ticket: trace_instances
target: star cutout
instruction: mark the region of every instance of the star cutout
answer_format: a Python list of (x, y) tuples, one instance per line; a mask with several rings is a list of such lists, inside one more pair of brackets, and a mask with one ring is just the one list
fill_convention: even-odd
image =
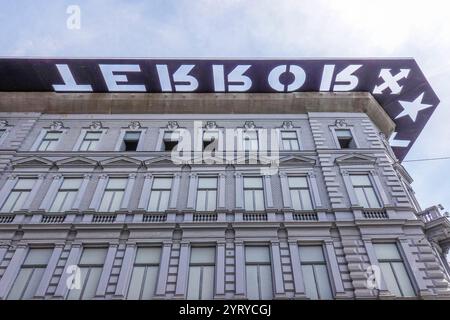
[(424, 92), (418, 96), (415, 100), (411, 102), (405, 101), (398, 101), (403, 108), (403, 111), (398, 115), (394, 118), (396, 119), (407, 115), (415, 122), (419, 111), (433, 106), (429, 104), (423, 104), (422, 101), (425, 92)]

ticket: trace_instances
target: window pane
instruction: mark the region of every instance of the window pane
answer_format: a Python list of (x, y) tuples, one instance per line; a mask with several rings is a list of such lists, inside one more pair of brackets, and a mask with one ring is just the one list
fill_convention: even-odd
[(207, 196), (207, 209), (208, 211), (212, 211), (216, 209), (216, 191), (208, 191)]
[(304, 279), (305, 291), (306, 296), (311, 299), (319, 299), (319, 297), (315, 281), (315, 279), (312, 265), (303, 265), (301, 266), (303, 278)]
[(146, 272), (146, 276), (144, 280), (143, 287), (142, 295), (142, 299), (147, 300), (151, 299), (154, 295), (156, 287), (158, 272), (158, 267), (156, 266), (148, 266)]
[(191, 248), (191, 258), (190, 262), (193, 263), (201, 263), (214, 264), (215, 262), (215, 248), (213, 247), (195, 247)]
[(255, 210), (264, 210), (265, 207), (264, 202), (264, 198), (263, 191), (261, 190), (256, 190), (254, 191), (255, 203)]
[(89, 147), (89, 141), (83, 141), (80, 146), (79, 150), (82, 151), (87, 151)]
[(381, 206), (375, 193), (375, 192), (372, 187), (365, 187), (364, 190), (370, 208), (380, 208)]
[(371, 186), (371, 183), (369, 178), (368, 175), (350, 175), (351, 183), (352, 181), (353, 186)]
[(354, 189), (356, 196), (358, 200), (358, 202), (362, 207), (366, 208), (370, 208), (370, 206), (368, 202), (367, 201), (363, 188), (362, 188), (359, 187)]
[(124, 192), (122, 191), (115, 191), (114, 193), (113, 191), (113, 196), (109, 210), (109, 211), (113, 212), (119, 210), (120, 208), (120, 207)]
[(292, 207), (294, 210), (302, 210), (302, 206), (301, 206), (299, 190), (290, 190), (291, 197)]
[(380, 266), (382, 276), (385, 281), (386, 285), (387, 286), (389, 291), (396, 296), (402, 296), (401, 292), (396, 280), (392, 269), (389, 263), (387, 262), (383, 262), (379, 264)]
[(337, 137), (339, 138), (343, 137), (344, 138), (352, 138), (351, 130), (349, 129), (336, 129), (335, 132)]
[(22, 299), (32, 299), (34, 296), (45, 271), (45, 268), (41, 267), (43, 268), (34, 268), (33, 272), (26, 287), (25, 291), (23, 295)]
[(108, 180), (107, 189), (125, 189), (127, 181), (127, 179), (125, 178), (111, 178)]
[(51, 212), (60, 212), (64, 202), (67, 195), (67, 192), (61, 191), (59, 192), (58, 192), (52, 205), (49, 210)]
[(144, 278), (145, 268), (147, 267), (141, 266), (134, 266), (133, 269), (129, 287), (127, 297), (127, 299), (132, 300), (139, 300), (141, 296), (141, 290), (144, 283)]
[(45, 249), (41, 248), (43, 249), (30, 249), (24, 262), (24, 265), (46, 265), (48, 262), (53, 251), (53, 249), (47, 248), (49, 249)]
[(402, 260), (397, 247), (395, 243), (375, 243), (377, 244), (373, 244), (377, 258), (380, 260)]
[(161, 249), (162, 248), (156, 247), (142, 247), (137, 250), (135, 263), (138, 264), (158, 264), (160, 259)]
[(90, 140), (98, 140), (100, 138), (101, 132), (87, 132), (84, 138), (85, 140), (89, 139)]
[(325, 259), (323, 254), (323, 250), (322, 246), (299, 246), (299, 249), (300, 259), (302, 263), (309, 262), (325, 262)]
[(38, 150), (40, 151), (44, 151), (47, 150), (47, 149), (49, 145), (49, 141), (45, 140), (43, 140), (39, 146)]
[(189, 278), (188, 282), (187, 299), (197, 300), (200, 299), (200, 285), (201, 271), (201, 267), (199, 266), (191, 266), (189, 269)]
[(162, 191), (160, 194), (160, 201), (158, 211), (164, 211), (168, 209), (169, 199), (170, 195), (170, 191)]
[(124, 138), (124, 140), (139, 140), (141, 133), (142, 132), (126, 132)]
[(65, 200), (60, 209), (63, 212), (67, 211), (72, 209), (72, 206), (76, 197), (77, 193), (76, 191), (69, 191), (71, 192), (66, 192), (66, 196)]
[(415, 292), (412, 286), (410, 279), (406, 270), (403, 262), (392, 262), (392, 267), (395, 273), (395, 275), (398, 281), (399, 285), (404, 296), (415, 296)]
[(164, 134), (164, 138), (162, 139), (169, 141), (176, 141), (180, 140), (180, 132), (176, 131), (175, 132), (171, 131), (166, 131)]
[(20, 189), (24, 190), (31, 190), (35, 182), (35, 179), (19, 179), (16, 184), (14, 188), (14, 190)]
[(8, 299), (12, 300), (16, 300), (21, 299), (27, 284), (32, 274), (33, 270), (32, 268), (23, 268), (25, 269), (21, 269), (15, 281), (13, 286), (10, 291), (8, 297)]
[(263, 246), (265, 247), (257, 246), (247, 246), (245, 249), (246, 262), (253, 262), (270, 263), (270, 252), (269, 247)]
[(17, 202), (17, 201), (21, 194), (21, 192), (18, 192), (12, 191), (5, 202), (2, 208), (2, 211), (5, 212), (12, 212)]
[(47, 140), (55, 140), (59, 139), (59, 137), (61, 133), (62, 132), (47, 132), (44, 139)]
[(203, 140), (205, 141), (209, 141), (216, 140), (216, 142), (219, 138), (219, 133), (216, 131), (204, 131), (203, 134)]
[(217, 188), (217, 179), (212, 177), (210, 178), (199, 178), (198, 185), (199, 188), (204, 188), (213, 189)]
[(201, 289), (202, 287), (201, 297), (199, 297), (203, 300), (209, 300), (213, 299), (214, 293), (214, 266), (206, 266), (202, 267), (202, 282)]
[(260, 275), (261, 295), (261, 299), (272, 299), (273, 297), (272, 281), (271, 266), (269, 265), (262, 265), (264, 266), (259, 266)]
[(260, 299), (259, 294), (258, 272), (257, 268), (259, 267), (255, 265), (247, 265), (246, 268), (246, 280), (247, 294), (247, 298), (251, 300), (255, 300)]
[(245, 177), (244, 180), (244, 188), (262, 188), (262, 179), (259, 177)]
[(99, 210), (101, 212), (108, 212), (114, 193), (113, 191), (105, 191), (100, 205)]
[(300, 148), (298, 140), (290, 140), (290, 150), (300, 150)]
[(158, 203), (160, 196), (160, 191), (152, 191), (150, 196), (148, 208), (148, 211), (157, 211), (158, 209)]
[(76, 300), (80, 299), (82, 293), (82, 289), (84, 288), (86, 283), (88, 279), (88, 273), (90, 272), (90, 268), (88, 267), (82, 267), (78, 270), (80, 270), (81, 287), (78, 289), (74, 288), (69, 291), (67, 297), (68, 300)]
[(302, 189), (304, 190), (300, 190), (300, 195), (302, 202), (302, 210), (313, 210), (311, 198), (309, 190)]
[(103, 264), (105, 260), (107, 252), (107, 248), (85, 248), (83, 251), (82, 256), (80, 260), (80, 265), (96, 265)]
[(76, 178), (65, 178), (63, 181), (63, 182), (60, 189), (78, 189), (80, 186), (82, 182), (82, 179)]
[(318, 288), (318, 291), (320, 299), (331, 299), (333, 298), (327, 270), (326, 265), (315, 265), (314, 268), (315, 275)]
[(297, 133), (294, 131), (282, 131), (282, 137), (285, 139), (297, 139)]
[(296, 188), (307, 188), (308, 186), (306, 177), (289, 177), (288, 179), (289, 187)]
[(206, 191), (200, 190), (199, 190), (197, 194), (197, 199), (196, 210), (199, 211), (205, 211), (206, 209)]
[(90, 141), (89, 144), (89, 145), (87, 150), (90, 151), (96, 150), (98, 145), (98, 140), (94, 141)]
[(155, 189), (170, 189), (171, 187), (172, 182), (172, 178), (155, 178), (153, 182), (153, 184), (152, 188)]
[(245, 210), (252, 211), (254, 210), (253, 201), (253, 191), (251, 190), (245, 190), (244, 193)]
[(89, 300), (95, 297), (95, 295), (101, 275), (102, 269), (101, 267), (91, 267), (89, 273), (85, 283), (84, 290), (82, 298), (84, 300)]

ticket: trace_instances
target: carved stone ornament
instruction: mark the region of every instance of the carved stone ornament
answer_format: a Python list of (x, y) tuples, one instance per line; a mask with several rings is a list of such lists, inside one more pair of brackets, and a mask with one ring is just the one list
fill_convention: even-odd
[(4, 128), (8, 126), (8, 121), (6, 120), (0, 120), (0, 128)]
[(128, 128), (132, 130), (136, 130), (141, 128), (141, 125), (139, 121), (131, 121), (129, 125), (128, 124)]
[(207, 121), (205, 127), (207, 129), (216, 129), (217, 127), (217, 125), (215, 121)]
[(179, 128), (178, 122), (176, 121), (169, 121), (167, 127), (167, 129), (172, 130)]
[(103, 128), (102, 122), (100, 121), (94, 121), (89, 125), (89, 129), (94, 130), (98, 130)]
[(292, 121), (284, 121), (282, 125), (282, 128), (285, 129), (292, 129), (293, 127)]
[(51, 125), (48, 127), (52, 130), (59, 130), (65, 127), (64, 126), (64, 125), (62, 121), (53, 121)]
[(343, 119), (337, 119), (335, 122), (335, 126), (340, 128), (345, 127), (347, 127), (347, 124), (345, 120)]
[(244, 128), (247, 129), (255, 129), (256, 125), (255, 127), (254, 121), (246, 121), (244, 125)]

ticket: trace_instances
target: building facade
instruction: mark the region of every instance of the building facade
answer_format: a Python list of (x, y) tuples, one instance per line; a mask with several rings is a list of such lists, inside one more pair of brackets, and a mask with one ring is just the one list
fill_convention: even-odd
[[(450, 299), (449, 271), (445, 256), (448, 250), (450, 223), (437, 207), (421, 209), (410, 186), (412, 179), (396, 158), (386, 139), (396, 126), (370, 93), (220, 94), (84, 94), (2, 93), (0, 99), (15, 107), (0, 115), (0, 299), (396, 299)], [(188, 140), (192, 147), (176, 162), (170, 150)], [(277, 141), (277, 151), (270, 147)], [(215, 151), (205, 156), (205, 150)]]

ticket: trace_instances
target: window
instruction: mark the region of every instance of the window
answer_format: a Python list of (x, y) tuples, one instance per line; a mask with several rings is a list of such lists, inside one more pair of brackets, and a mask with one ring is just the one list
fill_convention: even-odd
[(191, 252), (189, 271), (189, 276), (187, 294), (187, 299), (192, 300), (209, 300), (213, 299), (214, 293), (214, 286), (215, 254), (215, 248), (211, 247), (192, 247)]
[(300, 150), (299, 141), (298, 142), (297, 132), (295, 131), (281, 131), (281, 138), (282, 140), (283, 150), (290, 151), (296, 151)]
[(358, 200), (359, 204), (365, 208), (380, 208), (381, 206), (371, 182), (368, 175), (350, 175), (351, 181)]
[(374, 245), (375, 252), (378, 260), (381, 271), (381, 274), (385, 281), (389, 291), (397, 296), (415, 296), (415, 292), (405, 267), (403, 260), (395, 243), (379, 243)]
[(81, 284), (79, 288), (70, 289), (68, 293), (67, 299), (72, 300), (88, 300), (94, 298), (96, 293), (107, 252), (107, 248), (84, 248), (82, 254), (80, 261), (78, 265), (80, 272), (80, 279)]
[(172, 178), (164, 178), (154, 178), (150, 197), (148, 207), (148, 211), (153, 212), (162, 212), (167, 210), (169, 202), (171, 186), (172, 186)]
[(120, 151), (136, 151), (139, 141), (141, 133), (140, 131), (127, 131), (124, 136), (122, 145), (121, 146)]
[(245, 249), (246, 271), (247, 298), (252, 300), (265, 299), (273, 299), (272, 270), (271, 272), (270, 252), (269, 247), (263, 246), (247, 246)]
[(80, 146), (79, 151), (91, 151), (96, 150), (98, 144), (101, 136), (102, 135), (102, 131), (87, 131), (82, 141)]
[(265, 206), (264, 203), (264, 195), (263, 191), (262, 178), (258, 177), (244, 177), (244, 202), (245, 210), (250, 211), (255, 211), (264, 210)]
[(82, 182), (82, 178), (65, 178), (62, 183), (53, 203), (49, 211), (52, 212), (63, 212), (67, 211), (71, 209), (78, 191)]
[(159, 267), (161, 251), (161, 249), (156, 247), (142, 247), (137, 249), (136, 255), (131, 278), (130, 285), (128, 290), (127, 299), (134, 300), (150, 300), (154, 295), (156, 286)]
[(23, 263), (10, 291), (7, 299), (13, 300), (32, 299), (36, 293), (37, 289), (42, 278), (52, 253), (52, 249), (29, 249), (27, 256)]
[(102, 212), (112, 212), (116, 211), (120, 209), (121, 202), (124, 194), (127, 181), (127, 178), (109, 178), (100, 206), (99, 211)]
[(335, 129), (335, 133), (340, 147), (342, 149), (356, 148), (356, 144), (351, 131), (350, 129)]
[(292, 204), (293, 209), (298, 210), (311, 210), (313, 209), (311, 197), (306, 177), (289, 177), (288, 180), (289, 187)]
[(217, 150), (218, 148), (219, 132), (217, 131), (203, 131), (203, 135), (202, 142), (203, 140), (202, 150), (205, 150), (207, 147), (209, 151)]
[(28, 197), (36, 180), (37, 179), (25, 178), (20, 178), (10, 193), (3, 206), (1, 212), (12, 212), (20, 210)]
[(305, 287), (305, 292), (308, 298), (313, 299), (332, 299), (332, 292), (322, 246), (299, 246), (299, 251), (301, 266)]
[(248, 152), (251, 151), (257, 151), (258, 149), (258, 132), (256, 131), (245, 131), (243, 134), (243, 143), (244, 151)]
[(172, 151), (177, 145), (180, 139), (180, 135), (179, 132), (167, 131), (164, 134), (163, 140), (164, 144), (164, 150), (162, 151)]
[(38, 148), (38, 151), (54, 151), (59, 140), (60, 136), (62, 132), (60, 131), (47, 131), (40, 144)]
[(197, 199), (196, 208), (197, 211), (213, 211), (216, 209), (217, 189), (217, 178), (213, 177), (201, 177), (198, 181)]

